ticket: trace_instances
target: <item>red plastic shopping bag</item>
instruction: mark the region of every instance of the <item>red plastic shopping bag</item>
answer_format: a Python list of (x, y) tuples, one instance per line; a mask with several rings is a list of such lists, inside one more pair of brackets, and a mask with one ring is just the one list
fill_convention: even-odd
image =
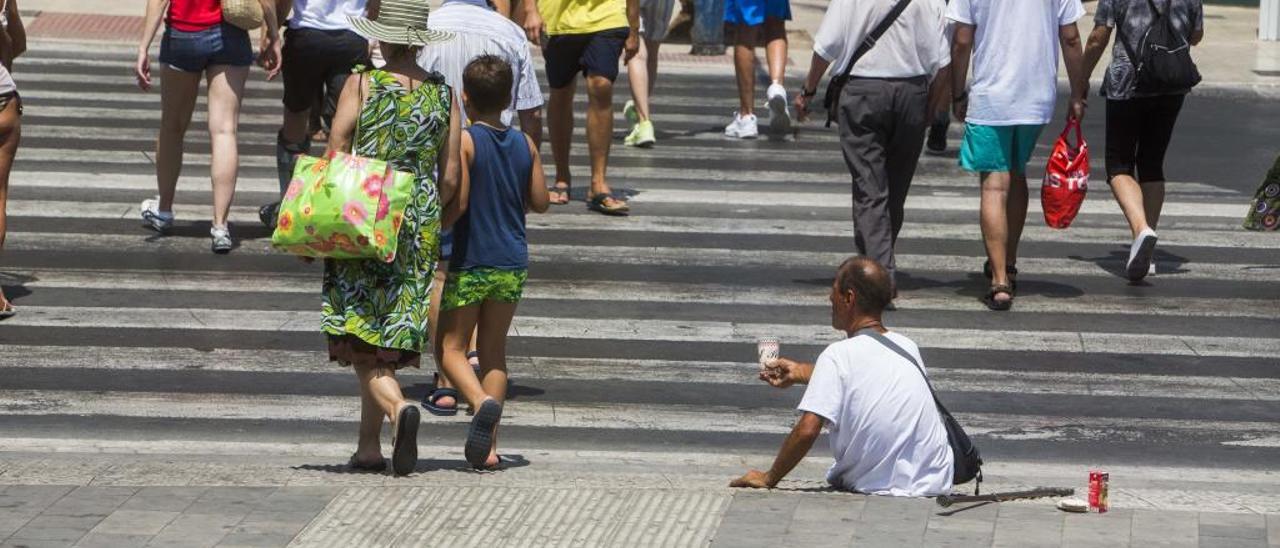
[[(1076, 217), (1085, 198), (1088, 189), (1089, 167), (1088, 149), (1078, 120), (1072, 119), (1068, 123), (1054, 145), (1047, 167), (1041, 190), (1042, 207), (1046, 223), (1053, 228), (1066, 229)], [(1071, 146), (1069, 137), (1073, 129), (1075, 133), (1076, 147)]]

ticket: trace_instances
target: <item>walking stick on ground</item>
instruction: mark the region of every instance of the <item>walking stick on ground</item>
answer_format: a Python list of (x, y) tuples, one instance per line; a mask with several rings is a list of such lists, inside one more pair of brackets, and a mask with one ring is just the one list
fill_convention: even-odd
[(1070, 496), (1074, 494), (1074, 489), (1066, 488), (1039, 487), (1029, 490), (991, 493), (980, 495), (942, 495), (935, 498), (939, 506), (948, 507), (954, 504), (960, 504), (980, 502), (998, 502), (1060, 496)]

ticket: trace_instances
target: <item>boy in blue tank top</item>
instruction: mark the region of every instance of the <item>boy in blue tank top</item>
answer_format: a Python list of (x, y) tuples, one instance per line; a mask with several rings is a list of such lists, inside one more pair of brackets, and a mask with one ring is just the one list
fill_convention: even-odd
[[(527, 278), (528, 256), (525, 223), (526, 211), (545, 212), (550, 204), (540, 157), (533, 141), (522, 132), (502, 125), (502, 113), (510, 103), (513, 74), (510, 65), (497, 56), (483, 55), (471, 61), (463, 71), (463, 102), (472, 125), (462, 134), (461, 153), (462, 179), (455, 199), (445, 207), (443, 225), (453, 227), (453, 252), (441, 301), (440, 337), (444, 372), (475, 411), (465, 445), (466, 460), (477, 469), (497, 468), (496, 432), (507, 390), (506, 337)], [(480, 379), (474, 375), (466, 356), (468, 340), (475, 329), (481, 368)]]

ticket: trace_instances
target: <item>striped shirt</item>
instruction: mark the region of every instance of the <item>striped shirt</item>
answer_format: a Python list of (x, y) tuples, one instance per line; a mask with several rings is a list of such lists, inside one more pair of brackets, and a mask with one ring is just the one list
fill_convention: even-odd
[(503, 124), (512, 125), (516, 111), (540, 108), (544, 102), (529, 47), (522, 29), (510, 20), (488, 8), (466, 0), (448, 0), (442, 7), (431, 14), (428, 25), (432, 29), (456, 33), (454, 39), (424, 48), (417, 61), (424, 69), (441, 73), (455, 92), (457, 101), (461, 109), (462, 76), (465, 66), (476, 57), (485, 54), (497, 55), (511, 64), (513, 72), (512, 104), (502, 116)]

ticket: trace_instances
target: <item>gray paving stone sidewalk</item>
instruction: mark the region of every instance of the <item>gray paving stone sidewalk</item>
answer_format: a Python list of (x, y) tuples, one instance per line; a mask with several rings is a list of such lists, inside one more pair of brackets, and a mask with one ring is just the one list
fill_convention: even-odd
[(686, 489), (661, 489), (473, 486), (465, 487), (135, 487), (17, 485), (0, 487), (0, 547), (258, 546), (711, 546), (716, 548), (765, 546), (840, 547), (1076, 547), (1280, 547), (1280, 515), (1210, 513), (1118, 509), (1106, 514), (1064, 514), (1045, 502), (986, 504), (941, 509), (930, 500), (871, 497), (811, 489), (765, 491)]

